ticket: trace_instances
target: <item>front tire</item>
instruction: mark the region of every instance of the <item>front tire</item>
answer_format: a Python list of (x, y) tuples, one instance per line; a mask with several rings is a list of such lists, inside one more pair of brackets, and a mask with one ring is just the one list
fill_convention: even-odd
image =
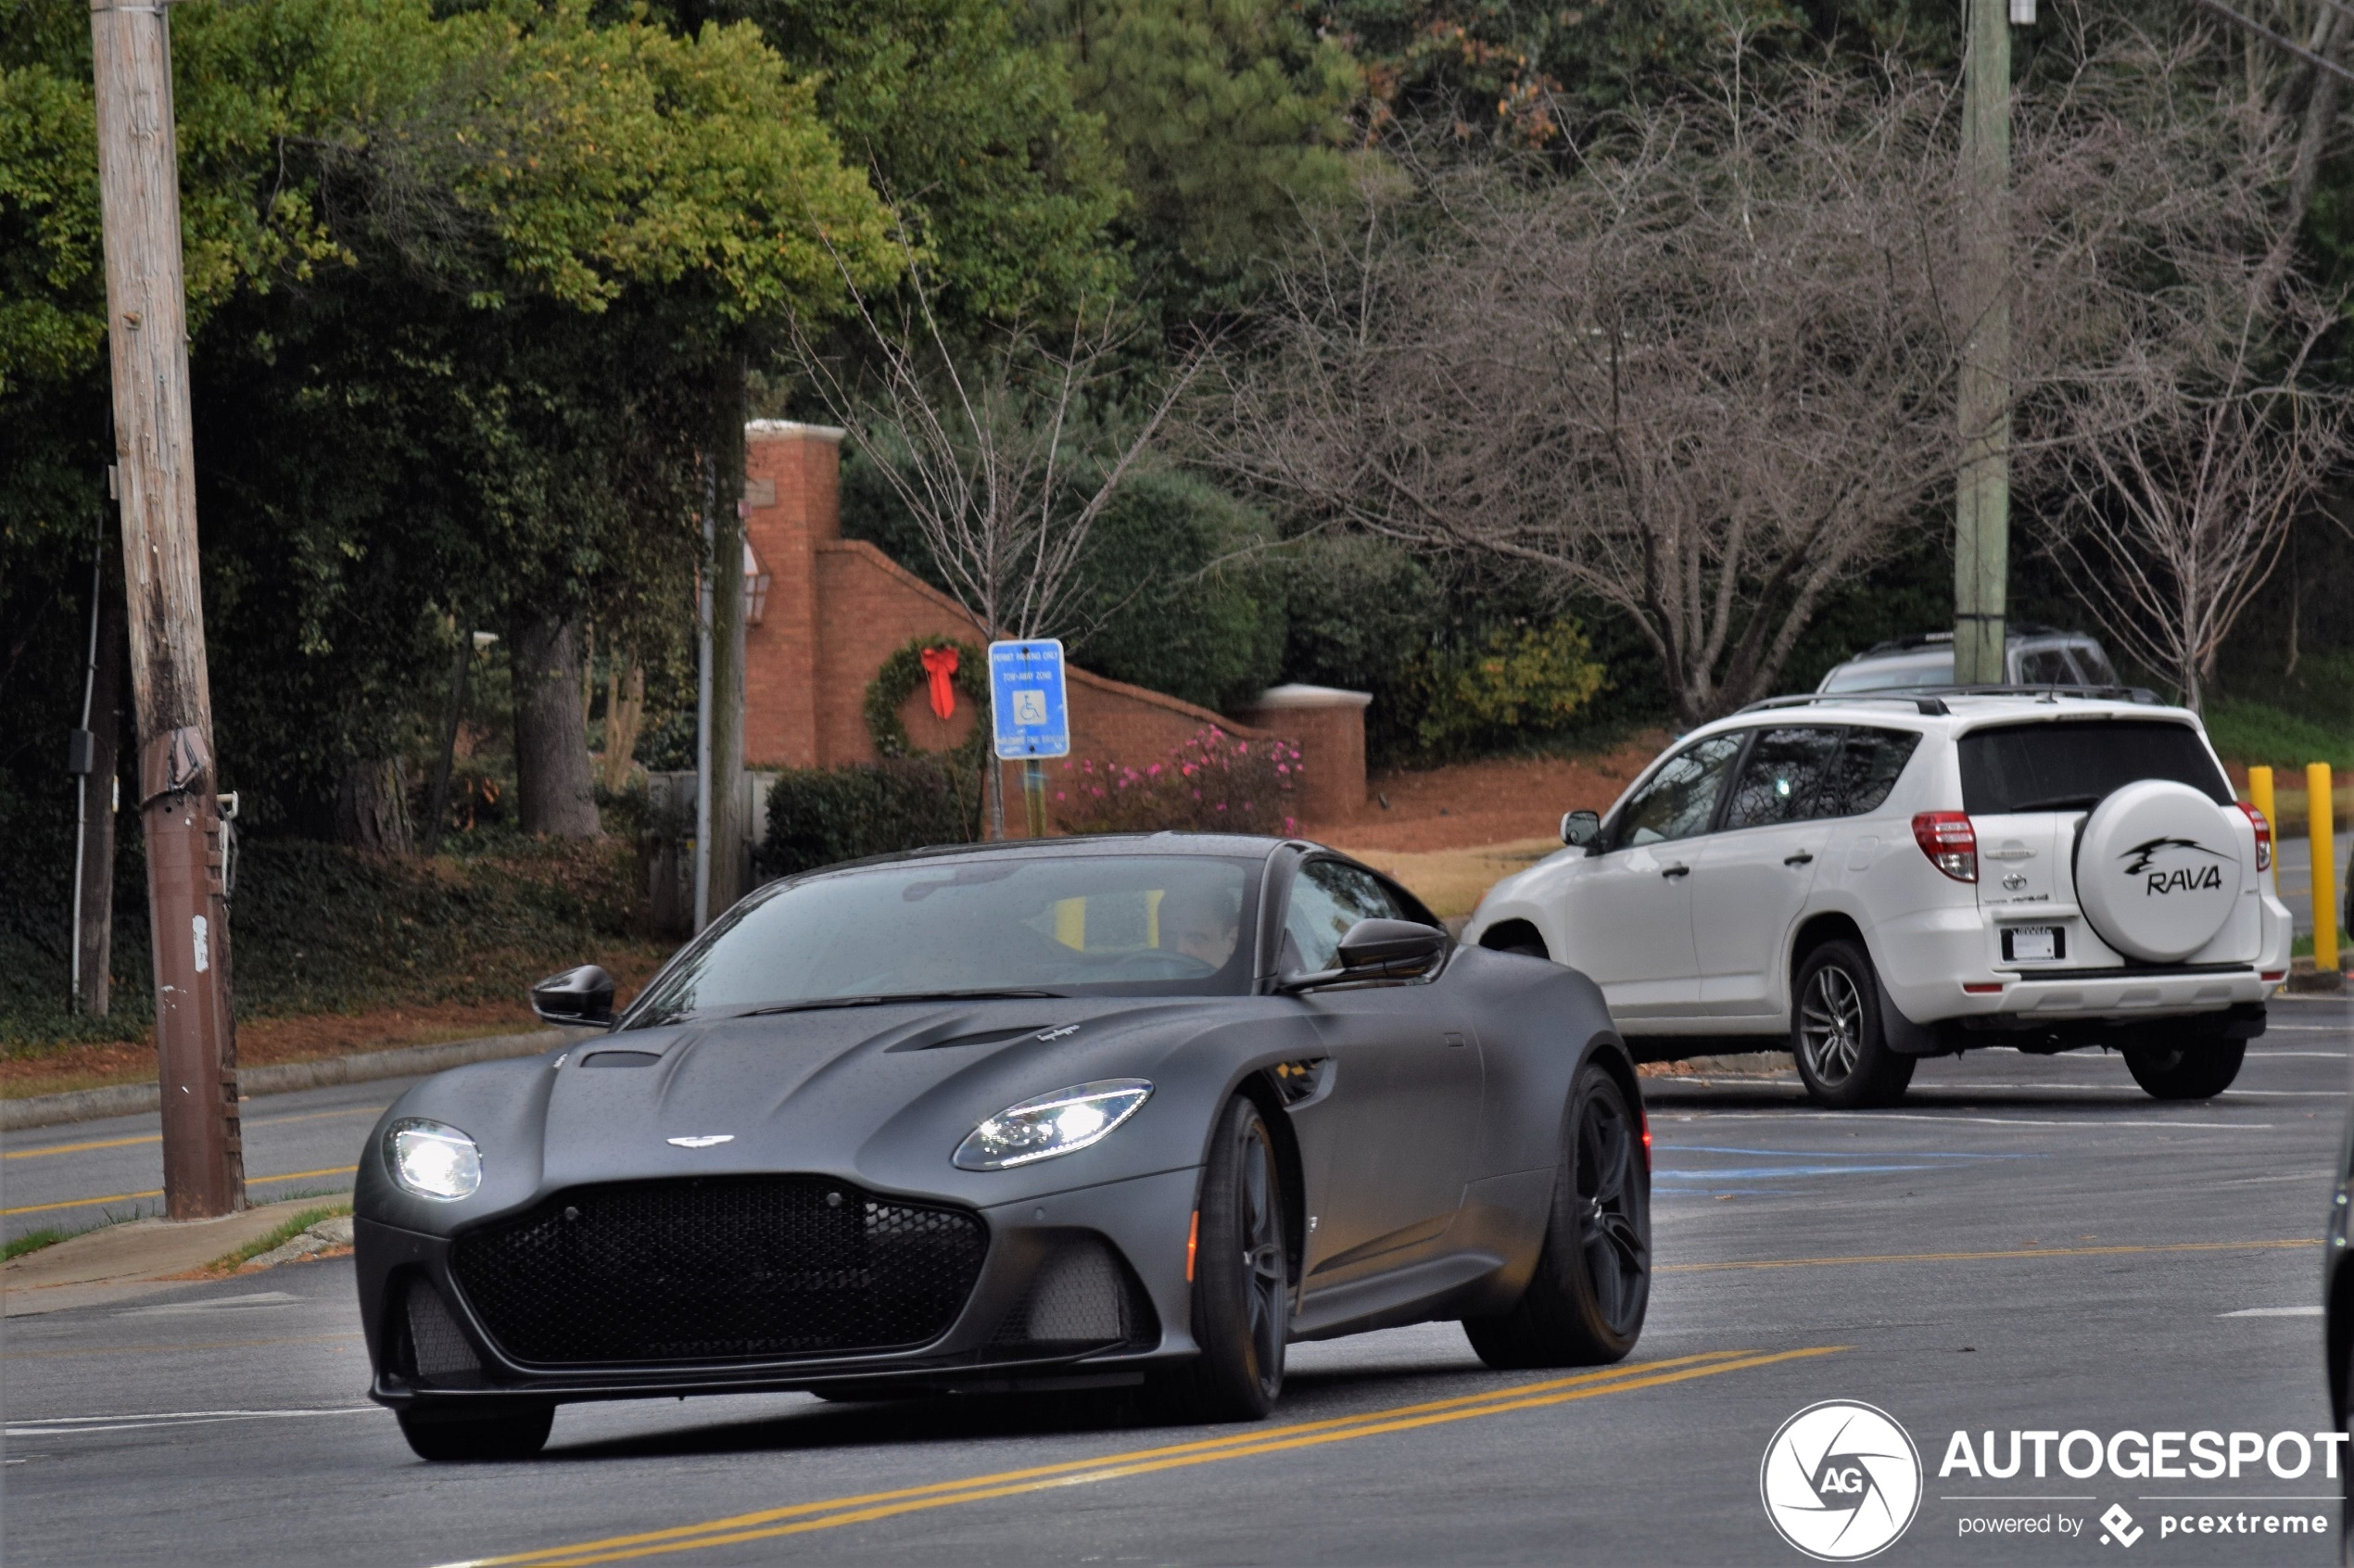
[(1239, 1094), (1227, 1103), (1212, 1139), (1196, 1211), (1192, 1302), (1194, 1333), (1201, 1353), (1161, 1385), (1165, 1402), (1179, 1419), (1201, 1422), (1257, 1421), (1269, 1414), (1281, 1392), (1291, 1302), (1287, 1208), (1272, 1134), (1254, 1102)]
[(1791, 1045), (1801, 1079), (1814, 1102), (1833, 1109), (1892, 1106), (1903, 1096), (1914, 1073), (1917, 1059), (1890, 1050), (1880, 1015), (1879, 985), (1870, 958), (1859, 943), (1842, 939), (1823, 943), (1808, 954), (1796, 977)]
[(552, 1404), (491, 1414), (451, 1414), (411, 1408), (397, 1412), (401, 1431), (413, 1451), (422, 1459), (436, 1461), (521, 1461), (539, 1453), (552, 1429)]
[(2156, 1047), (2126, 1047), (2123, 1052), (2127, 1067), (2136, 1082), (2154, 1098), (2170, 1101), (2205, 1100), (2221, 1093), (2234, 1082), (2244, 1062), (2246, 1043), (2243, 1040), (2222, 1039), (2181, 1045)]
[(1609, 1364), (1624, 1358), (1636, 1345), (1646, 1315), (1651, 1258), (1648, 1163), (1641, 1152), (1641, 1126), (1618, 1081), (1599, 1063), (1588, 1061), (1575, 1082), (1543, 1248), (1529, 1284), (1512, 1310), (1495, 1317), (1464, 1319), (1464, 1330), (1475, 1351), (1489, 1367), (1509, 1370)]

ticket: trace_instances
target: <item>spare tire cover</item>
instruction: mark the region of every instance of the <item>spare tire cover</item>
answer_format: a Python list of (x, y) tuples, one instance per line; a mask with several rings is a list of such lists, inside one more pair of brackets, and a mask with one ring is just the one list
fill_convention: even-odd
[(2236, 833), (2223, 808), (2187, 784), (2146, 779), (2120, 789), (2099, 803), (2083, 825), (2075, 851), (2074, 873), (2079, 902), (2093, 929), (2117, 951), (2145, 961), (2165, 962), (2183, 959), (2208, 944), (2236, 907), (2243, 874)]

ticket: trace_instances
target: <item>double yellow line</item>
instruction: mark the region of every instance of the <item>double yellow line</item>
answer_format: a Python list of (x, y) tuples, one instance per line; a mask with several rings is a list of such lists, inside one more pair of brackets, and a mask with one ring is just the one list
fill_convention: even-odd
[(1723, 1350), (1626, 1366), (1323, 1421), (1255, 1428), (1215, 1438), (905, 1488), (786, 1506), (680, 1526), (475, 1560), (449, 1568), (573, 1568), (804, 1534), (932, 1510), (1274, 1453), (1585, 1399), (1837, 1353), (1845, 1347), (1823, 1347), (1778, 1352)]
[[(163, 1190), (152, 1190), (4, 1208), (0, 1208), (0, 1217), (136, 1201), (163, 1196)], [(247, 1178), (247, 1185), (253, 1186), (299, 1180), (355, 1174), (355, 1166)]]

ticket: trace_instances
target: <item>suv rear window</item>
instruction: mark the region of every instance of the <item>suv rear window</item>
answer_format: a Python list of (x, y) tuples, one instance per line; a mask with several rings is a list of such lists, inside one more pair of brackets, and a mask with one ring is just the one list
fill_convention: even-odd
[(2144, 779), (2165, 779), (2196, 788), (2221, 804), (2229, 804), (2234, 796), (2196, 732), (2187, 726), (2163, 721), (2120, 721), (2039, 723), (1979, 729), (1963, 735), (1958, 743), (1964, 809), (1973, 815), (2090, 808), (2117, 788)]

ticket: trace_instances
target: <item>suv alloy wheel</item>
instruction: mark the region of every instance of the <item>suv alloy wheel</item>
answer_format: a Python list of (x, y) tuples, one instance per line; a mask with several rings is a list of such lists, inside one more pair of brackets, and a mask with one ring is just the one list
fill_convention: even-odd
[(1876, 975), (1868, 955), (1854, 940), (1837, 939), (1812, 949), (1801, 965), (1794, 987), (1791, 1048), (1810, 1097), (1828, 1107), (1853, 1108), (1891, 1105), (1904, 1095), (1917, 1061), (1889, 1049), (1881, 1024)]

